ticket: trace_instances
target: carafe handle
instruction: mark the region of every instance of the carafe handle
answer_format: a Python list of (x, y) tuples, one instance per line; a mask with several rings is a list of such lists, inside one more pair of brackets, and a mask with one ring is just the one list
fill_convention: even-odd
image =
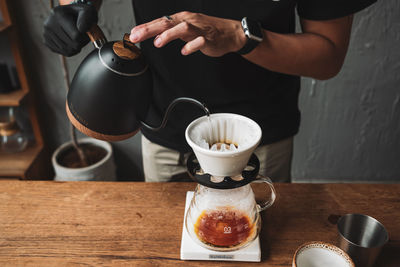
[(271, 192), (270, 197), (261, 203), (257, 203), (257, 207), (259, 213), (260, 212), (272, 206), (275, 201), (276, 197), (276, 192), (272, 182), (270, 178), (261, 176), (259, 176), (251, 183), (263, 183), (267, 184), (270, 188)]

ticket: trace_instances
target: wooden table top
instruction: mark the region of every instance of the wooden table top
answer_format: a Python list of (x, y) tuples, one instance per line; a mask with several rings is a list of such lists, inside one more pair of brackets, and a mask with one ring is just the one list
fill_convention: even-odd
[(400, 266), (400, 185), (352, 184), (275, 184), (278, 196), (274, 206), (262, 213), (263, 225), (261, 233), (262, 263), (180, 261), (180, 245), (186, 192), (195, 188), (195, 183), (96, 182), (9, 181), (0, 181), (0, 266), (29, 266), (114, 265), (155, 266), (239, 266), (291, 266), (292, 257), (297, 247), (306, 242), (317, 240), (337, 244), (337, 234), (335, 222), (339, 216), (348, 213), (361, 213), (373, 216), (384, 224), (390, 235), (390, 240), (383, 250), (377, 265), (387, 267)]

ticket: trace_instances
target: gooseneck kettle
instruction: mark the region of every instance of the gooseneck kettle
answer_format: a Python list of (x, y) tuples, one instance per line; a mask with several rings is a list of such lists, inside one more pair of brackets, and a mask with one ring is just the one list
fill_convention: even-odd
[(199, 106), (209, 115), (208, 109), (200, 102), (194, 99), (185, 97), (178, 98), (171, 102), (164, 115), (161, 125), (157, 127), (153, 127), (143, 122), (151, 103), (152, 91), (152, 79), (150, 70), (139, 48), (129, 41), (129, 35), (125, 34), (123, 40), (108, 42), (100, 28), (95, 24), (87, 34), (96, 48), (88, 54), (76, 71), (67, 96), (66, 110), (69, 119), (74, 126), (84, 134), (94, 138), (109, 141), (118, 141), (126, 139), (136, 134), (141, 126), (155, 131), (165, 127), (171, 109), (179, 102), (189, 102)]

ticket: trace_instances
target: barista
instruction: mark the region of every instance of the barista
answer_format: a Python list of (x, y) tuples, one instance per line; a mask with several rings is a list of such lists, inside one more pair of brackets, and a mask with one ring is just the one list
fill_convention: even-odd
[[(205, 103), (212, 112), (229, 112), (244, 115), (254, 120), (261, 126), (263, 133), (262, 141), (256, 151), (261, 163), (261, 174), (270, 176), (274, 181), (290, 181), (290, 169), (293, 145), (293, 136), (298, 132), (300, 120), (298, 97), (300, 86), (300, 75), (322, 80), (334, 77), (340, 70), (347, 51), (354, 13), (372, 4), (376, 0), (330, 0), (326, 1), (314, 0), (191, 0), (162, 1), (154, 0), (132, 0), (137, 26), (132, 29), (130, 37), (132, 42), (139, 43), (153, 73), (153, 101), (145, 121), (158, 126), (168, 105), (174, 99), (182, 96), (191, 97)], [(146, 181), (169, 181), (178, 179), (182, 173), (186, 173), (185, 159), (190, 151), (184, 137), (185, 127), (197, 117), (204, 115), (200, 110), (182, 104), (173, 111), (165, 128), (158, 132), (143, 130), (142, 143), (143, 164)], [(61, 6), (57, 6), (46, 21), (44, 27), (45, 44), (54, 52), (69, 56), (77, 54), (90, 41), (85, 33), (97, 20), (97, 11), (102, 1), (88, 0), (60, 0)], [(300, 16), (301, 33), (295, 34), (295, 9)], [(241, 23), (247, 24), (248, 31)]]

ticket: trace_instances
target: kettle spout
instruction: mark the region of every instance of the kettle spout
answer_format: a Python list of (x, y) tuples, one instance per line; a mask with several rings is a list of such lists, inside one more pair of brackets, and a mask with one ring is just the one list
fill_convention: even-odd
[(154, 131), (158, 131), (163, 128), (164, 128), (167, 123), (170, 114), (172, 110), (178, 103), (185, 102), (194, 104), (198, 106), (205, 112), (206, 116), (210, 117), (210, 112), (206, 105), (195, 99), (186, 97), (182, 97), (174, 99), (167, 108), (160, 126), (156, 127), (151, 126), (142, 121), (140, 122), (141, 126), (149, 130)]

